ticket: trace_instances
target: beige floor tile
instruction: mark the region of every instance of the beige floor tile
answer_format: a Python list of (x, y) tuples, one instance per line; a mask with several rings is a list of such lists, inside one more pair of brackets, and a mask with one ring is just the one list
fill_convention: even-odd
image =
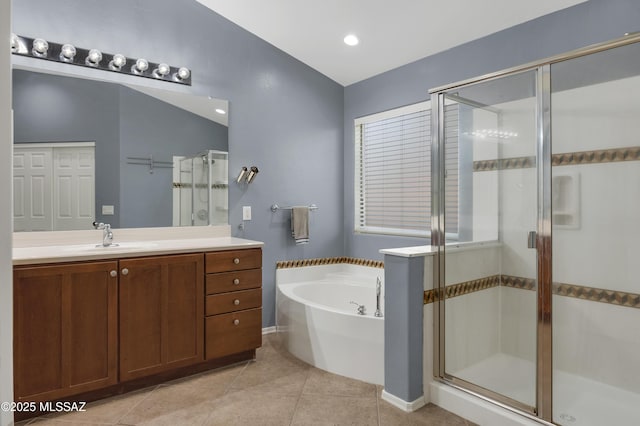
[(466, 426), (474, 424), (434, 405), (428, 405), (413, 413), (406, 413), (378, 398), (383, 388), (316, 369), (299, 360), (287, 352), (280, 334), (264, 335), (263, 347), (257, 350), (257, 362), (246, 362), (180, 379), (155, 387), (91, 403), (87, 407), (87, 412), (47, 416), (21, 423), (42, 426), (68, 426), (108, 424), (169, 426), (240, 425), (295, 425)]
[(381, 400), (379, 400), (379, 410), (380, 426), (393, 426), (397, 425), (410, 426), (467, 426), (473, 424), (464, 419), (433, 404), (429, 404), (412, 413), (407, 413)]
[(288, 395), (299, 395), (306, 380), (309, 371), (312, 367), (296, 359), (292, 359), (275, 355), (269, 355), (266, 357), (250, 363), (233, 382), (230, 387), (230, 391), (234, 392), (238, 390), (269, 386), (272, 392)]
[(332, 374), (322, 370), (313, 368), (309, 373), (309, 376), (306, 382), (302, 394), (309, 395), (315, 394), (326, 395), (356, 397), (367, 397), (376, 398), (377, 393), (377, 389), (375, 385), (338, 375)]
[[(294, 356), (285, 348), (280, 338), (272, 337), (268, 339), (263, 339), (263, 346), (256, 351), (256, 361), (279, 359), (283, 361), (287, 361), (293, 364), (301, 366), (307, 366), (309, 365)], [(266, 335), (270, 337), (275, 335)]]
[(156, 387), (156, 386), (93, 402), (88, 403), (86, 407), (86, 411), (80, 412), (74, 412), (63, 414), (48, 414), (46, 418), (69, 422), (73, 422), (80, 423), (85, 422), (91, 424), (95, 423), (102, 424), (115, 424), (135, 406), (147, 397)]
[(249, 363), (245, 361), (234, 365), (213, 370), (187, 377), (164, 383), (167, 386), (182, 384), (205, 391), (211, 388), (216, 390), (222, 387), (228, 387), (244, 370)]
[(27, 423), (28, 425), (47, 426), (95, 426), (101, 423), (92, 423), (81, 421), (76, 422), (72, 422), (56, 419), (58, 418), (37, 418)]
[(197, 404), (185, 404), (181, 407), (172, 406), (170, 410), (161, 410), (153, 409), (145, 412), (145, 416), (127, 416), (118, 424), (123, 425), (133, 425), (172, 426), (198, 426), (203, 425), (206, 419), (210, 416), (212, 401), (205, 401)]
[(230, 393), (215, 401), (212, 407), (210, 415), (203, 425), (210, 426), (217, 426), (256, 425), (267, 426), (272, 425), (276, 426), (289, 425), (295, 409), (298, 398), (297, 396), (288, 396), (269, 392), (246, 390), (242, 392)]
[(227, 391), (227, 393), (234, 393), (248, 390), (268, 392), (285, 396), (300, 396), (308, 375), (308, 370), (303, 370), (279, 372), (278, 370), (260, 368), (255, 370), (249, 370), (244, 373), (237, 379)]
[(168, 424), (166, 419), (173, 415), (182, 418), (194, 415), (194, 422), (199, 418), (204, 421), (213, 400), (223, 395), (230, 381), (229, 377), (216, 383), (215, 379), (207, 382), (200, 377), (195, 377), (190, 380), (186, 380), (158, 387), (146, 398), (130, 410), (119, 422), (132, 425), (143, 424)]
[(378, 424), (376, 401), (375, 398), (357, 398), (337, 396), (317, 395), (301, 395), (291, 425), (370, 425), (377, 426)]

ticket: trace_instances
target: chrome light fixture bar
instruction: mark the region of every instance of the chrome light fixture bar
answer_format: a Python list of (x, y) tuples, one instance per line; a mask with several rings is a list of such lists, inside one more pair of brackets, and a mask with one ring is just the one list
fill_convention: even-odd
[[(162, 62), (157, 63), (151, 62), (143, 58), (129, 58), (119, 53), (113, 54), (105, 53), (95, 49), (86, 49), (77, 47), (67, 43), (63, 44), (52, 42), (39, 38), (32, 38), (11, 34), (11, 50), (13, 54), (57, 62), (70, 64), (124, 74), (191, 86), (191, 70), (185, 67), (174, 67)], [(133, 64), (129, 66), (125, 64)]]

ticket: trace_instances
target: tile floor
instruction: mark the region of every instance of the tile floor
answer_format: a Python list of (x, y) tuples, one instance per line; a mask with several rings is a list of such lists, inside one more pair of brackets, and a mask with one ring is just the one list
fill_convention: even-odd
[(270, 334), (263, 337), (263, 347), (257, 351), (257, 362), (250, 361), (225, 368), (203, 373), (123, 395), (88, 404), (85, 412), (46, 416), (19, 423), (18, 425), (58, 426), (89, 425), (225, 425), (414, 425), (465, 426), (474, 424), (434, 405), (428, 405), (413, 413), (405, 413), (380, 399), (382, 387), (331, 374), (310, 366), (289, 354), (282, 346), (280, 335)]

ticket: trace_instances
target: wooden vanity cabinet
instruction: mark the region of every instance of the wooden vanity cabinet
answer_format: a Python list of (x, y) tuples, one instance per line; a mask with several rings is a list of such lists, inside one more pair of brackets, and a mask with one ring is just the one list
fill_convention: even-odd
[(204, 337), (203, 323), (204, 311), (204, 253), (125, 259), (119, 261), (120, 277), (119, 305), (120, 309), (120, 380), (125, 381), (158, 373), (198, 363), (204, 361), (203, 341)]
[(54, 400), (80, 393), (98, 389), (117, 383), (117, 356), (118, 338), (117, 329), (118, 265), (116, 261), (98, 261), (54, 266), (31, 266), (14, 268), (14, 361), (15, 401), (33, 402)]
[(67, 263), (45, 266), (14, 266), (14, 366), (15, 400), (24, 402), (53, 401), (80, 395), (92, 399), (119, 393), (251, 358), (261, 345), (262, 299), (261, 280), (262, 252), (260, 248)]
[(230, 251), (206, 253), (206, 284), (205, 353), (207, 359), (213, 359), (258, 348), (262, 342), (262, 269), (262, 249), (246, 249)]

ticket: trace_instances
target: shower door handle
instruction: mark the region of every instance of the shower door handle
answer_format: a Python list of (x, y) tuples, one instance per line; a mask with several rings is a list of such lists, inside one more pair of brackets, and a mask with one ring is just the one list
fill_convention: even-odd
[(537, 246), (536, 242), (537, 238), (537, 232), (535, 231), (530, 231), (528, 234), (527, 244), (528, 248), (533, 249), (535, 249)]

